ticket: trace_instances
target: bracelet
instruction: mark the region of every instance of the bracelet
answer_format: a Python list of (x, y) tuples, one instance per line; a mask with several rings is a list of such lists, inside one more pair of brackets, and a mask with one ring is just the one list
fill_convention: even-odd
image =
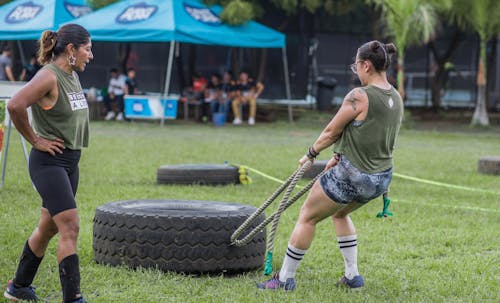
[(307, 157), (311, 159), (316, 158), (319, 154), (319, 152), (316, 152), (312, 146), (311, 146), (308, 151), (307, 156)]
[(334, 158), (338, 161), (340, 161), (341, 157), (341, 155), (340, 154), (335, 152), (333, 155)]

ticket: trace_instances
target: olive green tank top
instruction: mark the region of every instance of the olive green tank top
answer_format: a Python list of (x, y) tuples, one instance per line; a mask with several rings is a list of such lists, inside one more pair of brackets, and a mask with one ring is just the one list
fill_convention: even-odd
[(72, 74), (68, 74), (53, 64), (49, 64), (43, 67), (43, 69), (48, 69), (56, 75), (58, 88), (58, 97), (55, 104), (52, 108), (45, 110), (37, 104), (32, 105), (33, 125), (35, 132), (42, 137), (51, 140), (61, 138), (64, 142), (65, 147), (75, 150), (79, 150), (83, 147), (87, 147), (89, 138), (89, 120), (88, 105), (79, 80), (78, 74), (73, 71)]
[(353, 120), (346, 126), (339, 141), (334, 146), (334, 151), (344, 155), (357, 168), (367, 173), (375, 173), (385, 171), (393, 166), (392, 154), (403, 117), (403, 102), (398, 92), (393, 87), (388, 90), (369, 85), (370, 86), (363, 87), (368, 97), (369, 106), (366, 118), (362, 121)]

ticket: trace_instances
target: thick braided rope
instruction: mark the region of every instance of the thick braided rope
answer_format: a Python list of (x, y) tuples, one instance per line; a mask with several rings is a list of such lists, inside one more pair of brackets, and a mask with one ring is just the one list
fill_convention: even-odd
[[(275, 217), (279, 212), (280, 214), (297, 200), (311, 188), (314, 183), (323, 173), (319, 174), (300, 191), (294, 195), (291, 199), (282, 200), (283, 207), (274, 212), (272, 215), (267, 218), (251, 231), (242, 239), (237, 239), (252, 223), (258, 215), (260, 215), (276, 198), (288, 186), (296, 176), (298, 172), (302, 169), (302, 175), (305, 170), (300, 167), (265, 201), (263, 205), (258, 208), (231, 236), (231, 245), (242, 246), (248, 243), (254, 238), (256, 234), (263, 230)], [(290, 191), (294, 188), (297, 182), (296, 180)], [(274, 243), (274, 234), (272, 240)], [(306, 162), (310, 165), (312, 163)]]
[(271, 229), (269, 233), (268, 239), (267, 250), (269, 252), (273, 252), (274, 246), (274, 238), (278, 225), (281, 215), (284, 211), (289, 200), (291, 193), (302, 176), (307, 169), (312, 165), (312, 161), (308, 161), (303, 165), (297, 170), (296, 170), (292, 176), (292, 180), (287, 188), (279, 205), (278, 209), (275, 213), (272, 223)]
[[(243, 239), (238, 241), (237, 239), (253, 222), (257, 218), (276, 198), (290, 183), (293, 178), (293, 174), (261, 205), (250, 217), (248, 217), (242, 224), (232, 235), (230, 239), (232, 244), (238, 246), (242, 246), (248, 243), (262, 228), (260, 228), (263, 222), (258, 226)], [(264, 226), (268, 224), (266, 223)]]

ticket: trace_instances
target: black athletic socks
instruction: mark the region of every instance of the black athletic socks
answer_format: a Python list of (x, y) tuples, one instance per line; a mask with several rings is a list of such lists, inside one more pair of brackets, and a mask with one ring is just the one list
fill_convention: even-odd
[(15, 276), (13, 280), (15, 287), (27, 287), (31, 285), (41, 262), (43, 257), (39, 258), (33, 253), (29, 246), (28, 241), (26, 241), (18, 266)]
[(68, 256), (61, 261), (59, 265), (59, 271), (61, 284), (63, 292), (63, 299), (65, 303), (71, 302), (81, 297), (80, 286), (80, 278), (79, 263), (78, 256), (75, 254)]

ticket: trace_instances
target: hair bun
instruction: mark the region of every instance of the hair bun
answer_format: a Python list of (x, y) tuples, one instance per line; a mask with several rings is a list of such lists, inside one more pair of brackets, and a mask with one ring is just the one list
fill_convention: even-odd
[(369, 46), (372, 51), (375, 52), (379, 49), (380, 45), (381, 44), (377, 41), (372, 41)]
[(393, 43), (389, 43), (384, 45), (385, 49), (386, 50), (388, 54), (392, 54), (396, 53), (397, 49), (395, 45)]

